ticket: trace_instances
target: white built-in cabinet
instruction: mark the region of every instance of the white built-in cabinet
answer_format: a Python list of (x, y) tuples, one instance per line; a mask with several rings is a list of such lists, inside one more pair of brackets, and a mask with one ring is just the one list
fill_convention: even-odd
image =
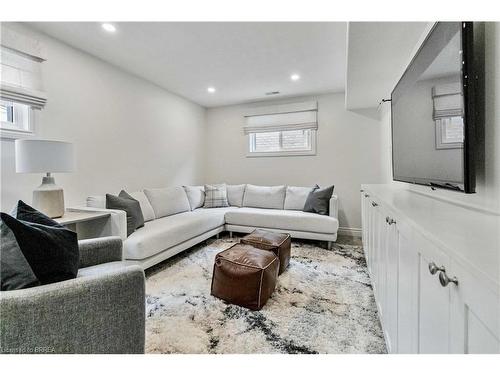
[(495, 215), (473, 210), (402, 188), (383, 185), (363, 185), (361, 192), (363, 230), (362, 235), (366, 259), (381, 323), (389, 353), (500, 353), (500, 218)]

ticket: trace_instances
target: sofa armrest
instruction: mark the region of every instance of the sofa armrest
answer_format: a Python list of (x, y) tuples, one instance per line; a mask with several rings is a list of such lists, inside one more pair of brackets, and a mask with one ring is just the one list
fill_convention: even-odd
[(122, 241), (120, 237), (115, 236), (113, 237), (105, 237), (78, 241), (80, 255), (79, 268), (82, 268), (115, 261), (122, 261)]
[(89, 207), (83, 206), (73, 207), (67, 209), (68, 211), (72, 211), (105, 212), (110, 214), (110, 219), (108, 227), (103, 230), (102, 236), (119, 236), (124, 241), (127, 237), (127, 225), (126, 212), (122, 210)]
[(329, 202), (329, 216), (334, 217), (338, 219), (338, 196), (334, 194), (333, 194)]
[(21, 290), (0, 292), (0, 353), (144, 353), (145, 335), (145, 282), (143, 270), (138, 266), (123, 266), (110, 271), (103, 266), (103, 272), (57, 283)]

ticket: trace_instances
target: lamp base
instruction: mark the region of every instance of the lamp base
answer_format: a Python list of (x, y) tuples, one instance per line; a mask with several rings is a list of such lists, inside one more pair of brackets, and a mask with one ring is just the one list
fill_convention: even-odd
[(55, 184), (55, 179), (47, 173), (47, 176), (43, 177), (42, 184), (38, 188), (33, 191), (33, 207), (40, 211), (51, 218), (58, 218), (63, 216), (65, 208), (64, 205), (64, 196), (63, 189)]

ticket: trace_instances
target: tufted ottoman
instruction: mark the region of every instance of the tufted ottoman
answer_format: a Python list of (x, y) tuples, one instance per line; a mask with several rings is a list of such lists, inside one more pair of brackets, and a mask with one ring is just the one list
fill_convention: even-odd
[(279, 274), (285, 271), (289, 264), (291, 253), (291, 236), (286, 233), (279, 233), (258, 229), (255, 230), (241, 239), (241, 243), (249, 244), (257, 248), (274, 252), (280, 261), (280, 267)]
[(279, 268), (279, 260), (273, 252), (263, 251), (246, 244), (236, 244), (224, 251), (216, 255), (212, 280), (211, 294), (228, 302), (254, 310), (260, 310), (265, 304), (275, 289)]

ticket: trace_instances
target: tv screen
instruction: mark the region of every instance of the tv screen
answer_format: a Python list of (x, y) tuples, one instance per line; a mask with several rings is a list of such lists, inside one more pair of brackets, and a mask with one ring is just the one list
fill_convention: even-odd
[(476, 64), (477, 58), (473, 38), (473, 24), (460, 22), (440, 22), (434, 26), (393, 91), (391, 97), (392, 119), (393, 174), (394, 180), (464, 191), (470, 193), (475, 191), (475, 166), (474, 155), (476, 143), (476, 134), (475, 127), (479, 119), (477, 104), (478, 90)]

